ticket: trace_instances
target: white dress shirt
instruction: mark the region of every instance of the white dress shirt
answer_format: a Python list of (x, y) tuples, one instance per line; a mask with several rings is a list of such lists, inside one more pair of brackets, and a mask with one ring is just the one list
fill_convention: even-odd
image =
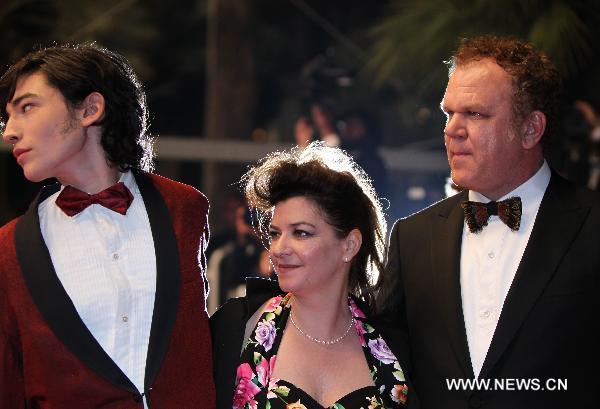
[(156, 260), (149, 219), (139, 189), (131, 172), (122, 173), (120, 180), (130, 189), (134, 199), (126, 214), (122, 215), (97, 204), (92, 205), (73, 217), (67, 216), (55, 203), (58, 192), (46, 199), (38, 208), (42, 235), (47, 246), (57, 275), (84, 323), (100, 345), (142, 394), (144, 390), (144, 377), (150, 330), (152, 321), (156, 283)]
[[(504, 302), (528, 242), (544, 193), (550, 180), (551, 172), (545, 160), (543, 165), (531, 178), (511, 192), (499, 199), (499, 201), (518, 195), (522, 201), (522, 215), (520, 229), (514, 233), (496, 216), (491, 216), (486, 227), (480, 233), (471, 233), (466, 224), (463, 229), (460, 271), (462, 306), (469, 349), (474, 375), (478, 377), (481, 370), (502, 310)], [(491, 200), (475, 191), (469, 191), (469, 200), (486, 203)]]

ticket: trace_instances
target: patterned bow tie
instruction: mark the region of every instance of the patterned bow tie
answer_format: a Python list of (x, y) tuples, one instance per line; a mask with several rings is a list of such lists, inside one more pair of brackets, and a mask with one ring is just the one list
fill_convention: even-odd
[(465, 201), (461, 203), (469, 229), (473, 233), (478, 233), (488, 224), (488, 220), (491, 215), (498, 215), (499, 219), (503, 222), (513, 231), (519, 231), (522, 212), (522, 203), (520, 197), (512, 197), (505, 200), (497, 202), (493, 201), (487, 203), (483, 203), (470, 201)]
[(129, 207), (133, 200), (133, 196), (127, 187), (121, 182), (116, 184), (98, 193), (90, 195), (71, 186), (66, 186), (58, 196), (55, 203), (62, 209), (64, 213), (71, 217), (79, 213), (92, 204), (99, 204), (120, 214), (125, 215)]

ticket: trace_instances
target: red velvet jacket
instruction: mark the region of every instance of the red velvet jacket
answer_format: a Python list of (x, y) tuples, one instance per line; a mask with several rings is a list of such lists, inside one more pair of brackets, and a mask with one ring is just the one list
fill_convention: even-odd
[[(108, 408), (143, 408), (141, 394), (100, 346), (83, 323), (57, 277), (40, 230), (37, 209), (40, 202), (59, 189), (57, 185), (43, 188), (25, 215), (0, 228), (0, 409), (41, 408)], [(145, 374), (146, 396), (150, 408), (198, 409), (215, 407), (211, 357), (211, 341), (205, 302), (204, 260), (203, 253), (208, 237), (208, 202), (202, 194), (193, 188), (155, 175), (142, 173), (135, 176), (149, 216), (157, 260), (157, 287)]]

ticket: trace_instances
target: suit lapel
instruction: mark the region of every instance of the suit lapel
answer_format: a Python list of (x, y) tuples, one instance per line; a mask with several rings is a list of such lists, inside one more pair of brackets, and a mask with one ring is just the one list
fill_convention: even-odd
[(56, 184), (44, 188), (36, 198), (28, 210), (18, 222), (15, 228), (15, 242), (18, 261), (22, 270), (25, 283), (33, 300), (46, 323), (55, 335), (81, 362), (112, 384), (137, 394), (136, 388), (106, 353), (92, 335), (79, 316), (76, 309), (61, 283), (55, 272), (49, 252), (41, 233), (38, 212), (38, 205), (59, 189), (60, 185)]
[(492, 341), (482, 368), (481, 377), (486, 377), (505, 351), (555, 272), (562, 258), (579, 230), (589, 211), (589, 207), (583, 207), (576, 201), (573, 188), (565, 181), (553, 173), (551, 181), (542, 201), (532, 232), (514, 279), (507, 295)]
[(459, 202), (467, 199), (467, 192), (465, 191), (446, 201), (446, 205), (440, 209), (439, 213), (432, 221), (432, 242), (431, 255), (434, 281), (436, 288), (437, 298), (449, 335), (449, 339), (466, 378), (473, 378), (473, 371), (469, 354), (462, 307), (462, 301), (460, 285), (460, 258), (464, 217)]
[(151, 386), (158, 374), (167, 351), (177, 314), (180, 292), (180, 265), (176, 234), (173, 227), (170, 214), (165, 201), (148, 176), (143, 173), (134, 173), (136, 181), (145, 204), (151, 227), (157, 264), (156, 291), (146, 364), (145, 381), (146, 388)]

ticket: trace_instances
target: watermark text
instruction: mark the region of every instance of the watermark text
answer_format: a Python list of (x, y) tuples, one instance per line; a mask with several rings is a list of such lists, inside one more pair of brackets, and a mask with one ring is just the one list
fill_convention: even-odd
[(480, 379), (446, 378), (446, 385), (449, 391), (466, 391), (567, 391), (567, 378), (550, 378), (546, 379), (532, 378), (508, 378)]

